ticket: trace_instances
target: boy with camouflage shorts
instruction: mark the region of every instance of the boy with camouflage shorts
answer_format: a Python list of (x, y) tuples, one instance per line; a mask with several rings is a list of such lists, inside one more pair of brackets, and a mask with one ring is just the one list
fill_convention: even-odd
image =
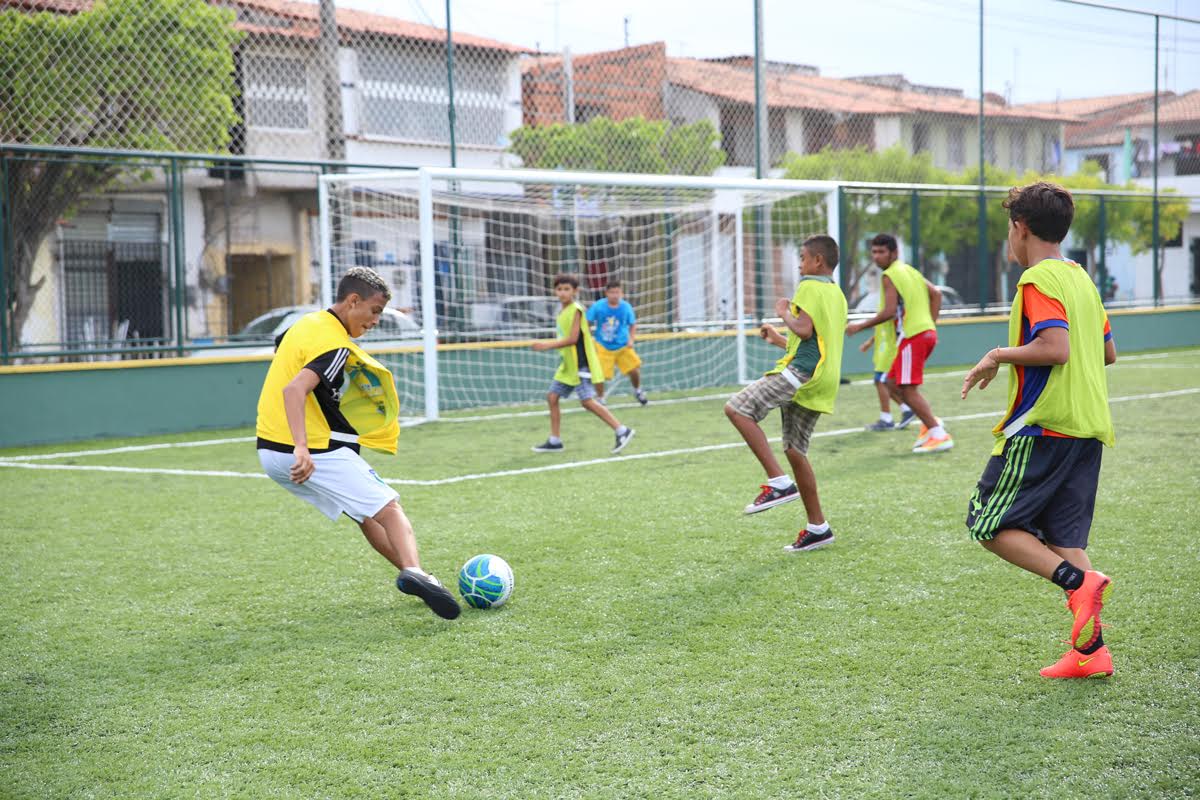
[[(806, 454), (815, 424), (821, 413), (832, 413), (840, 381), (840, 367), (847, 312), (846, 298), (831, 276), (838, 262), (838, 246), (830, 236), (811, 236), (801, 247), (801, 280), (791, 301), (778, 299), (775, 310), (789, 330), (786, 339), (771, 325), (764, 324), (758, 333), (768, 342), (786, 350), (774, 368), (730, 399), (724, 410), (766, 472), (768, 480), (758, 497), (743, 510), (750, 515), (799, 498), (803, 499), (809, 524), (785, 550), (792, 552), (811, 550), (833, 542), (833, 534), (820, 506), (815, 476)], [(778, 407), (782, 414), (784, 451), (796, 477), (794, 482), (781, 468), (759, 423)]]

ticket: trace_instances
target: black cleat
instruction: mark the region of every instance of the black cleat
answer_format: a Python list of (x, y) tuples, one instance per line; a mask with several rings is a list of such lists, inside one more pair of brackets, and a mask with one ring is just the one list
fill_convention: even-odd
[(624, 434), (619, 433), (615, 435), (615, 442), (614, 446), (610, 452), (614, 454), (620, 453), (629, 443), (635, 435), (635, 431), (631, 428), (627, 428)]
[(561, 441), (557, 444), (547, 440), (547, 441), (531, 448), (533, 452), (544, 453), (562, 452), (564, 450), (564, 446)]
[(403, 593), (416, 596), (423, 600), (435, 614), (445, 619), (456, 619), (461, 613), (461, 608), (453, 596), (435, 576), (410, 568), (401, 571), (396, 581), (397, 587)]

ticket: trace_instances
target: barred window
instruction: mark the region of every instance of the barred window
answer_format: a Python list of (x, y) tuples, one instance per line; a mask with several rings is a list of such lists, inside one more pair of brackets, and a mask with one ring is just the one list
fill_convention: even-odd
[[(363, 46), (358, 52), (362, 89), (362, 128), (365, 134), (418, 141), (449, 142), (447, 73), (444, 48), (414, 45), (403, 51)], [(455, 74), (456, 138), (462, 143), (497, 147), (506, 133), (504, 127), (505, 90), (507, 65), (505, 59), (466, 49), (455, 49)]]
[(965, 133), (963, 126), (955, 125), (948, 128), (947, 133), (948, 167), (953, 170), (959, 170), (964, 168), (966, 164)]
[(305, 61), (299, 57), (254, 53), (247, 53), (244, 62), (244, 95), (247, 109), (248, 125), (253, 127), (295, 130), (308, 130), (310, 126), (308, 81)]
[(1010, 168), (1019, 173), (1023, 173), (1027, 167), (1026, 153), (1027, 141), (1026, 131), (1023, 129), (1013, 129), (1010, 134)]

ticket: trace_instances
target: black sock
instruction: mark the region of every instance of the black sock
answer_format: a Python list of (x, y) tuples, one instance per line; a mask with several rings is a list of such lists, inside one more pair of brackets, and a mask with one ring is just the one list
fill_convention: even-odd
[(1095, 652), (1102, 647), (1104, 643), (1102, 638), (1102, 634), (1098, 631), (1094, 642), (1090, 645), (1078, 651), (1079, 652), (1084, 655), (1089, 655)]
[(1065, 560), (1054, 570), (1050, 580), (1055, 584), (1067, 591), (1072, 591), (1079, 588), (1082, 584), (1084, 577), (1084, 572), (1071, 564)]

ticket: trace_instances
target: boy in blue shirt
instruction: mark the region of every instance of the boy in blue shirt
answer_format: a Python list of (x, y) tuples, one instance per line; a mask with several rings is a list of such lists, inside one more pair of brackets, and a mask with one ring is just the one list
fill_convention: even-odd
[[(633, 348), (636, 335), (636, 315), (632, 306), (623, 299), (623, 289), (620, 281), (615, 279), (608, 282), (606, 288), (606, 300), (593, 303), (587, 311), (587, 320), (593, 327), (596, 340), (601, 346), (597, 352), (604, 371), (606, 381), (614, 380), (617, 368), (628, 376), (637, 399), (644, 407), (649, 400), (641, 388), (640, 371), (641, 360)], [(598, 399), (603, 402), (604, 384), (596, 384)]]

